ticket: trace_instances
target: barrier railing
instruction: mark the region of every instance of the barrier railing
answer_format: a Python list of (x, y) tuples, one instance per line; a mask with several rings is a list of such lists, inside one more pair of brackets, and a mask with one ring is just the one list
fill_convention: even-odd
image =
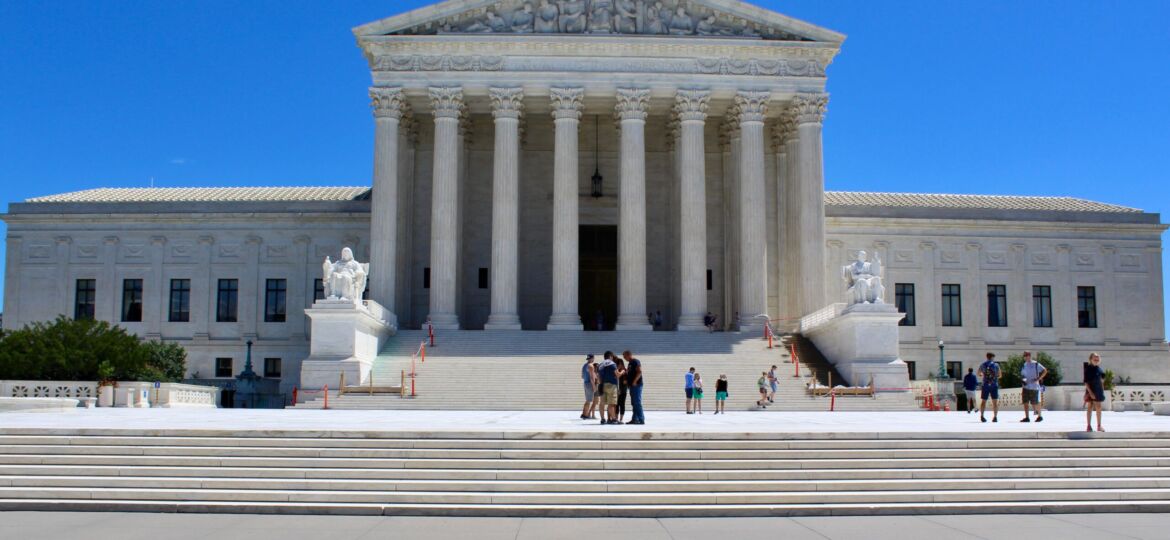
[(798, 356), (796, 351), (795, 344), (789, 344), (790, 350), (790, 357), (794, 367), (794, 375), (792, 376), (799, 378), (800, 376), (800, 364)]
[(323, 409), (329, 409), (328, 400), (329, 392), (328, 385), (324, 385), (320, 390), (301, 389), (297, 387), (293, 387), (292, 400), (292, 405), (295, 406), (298, 402), (299, 396), (301, 393), (312, 394), (324, 393), (324, 398)]
[[(410, 397), (416, 397), (415, 381), (417, 374), (416, 360), (420, 363), (425, 363), (427, 342), (423, 340), (420, 344), (417, 350), (411, 355), (411, 366), (409, 374), (403, 373), (403, 386), (405, 386), (405, 379), (408, 375), (410, 379)], [(433, 334), (431, 334), (431, 338), (433, 341)], [(405, 389), (403, 389), (403, 393), (405, 396)]]

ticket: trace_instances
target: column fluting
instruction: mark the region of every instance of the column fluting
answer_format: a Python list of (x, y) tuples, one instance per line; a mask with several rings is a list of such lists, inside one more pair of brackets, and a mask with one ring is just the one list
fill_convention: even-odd
[(459, 124), (464, 105), (462, 87), (431, 87), (429, 91), (435, 124), (431, 219), (431, 254), (430, 320), (436, 329), (459, 329), (459, 322), (456, 307), (457, 298), (456, 285), (458, 250), (458, 175), (459, 167), (457, 154), (460, 141)]
[(547, 326), (548, 330), (583, 330), (578, 304), (579, 259), (578, 248), (579, 224), (578, 205), (578, 129), (583, 106), (584, 89), (580, 88), (551, 88), (550, 95), (555, 126), (553, 236), (553, 272), (552, 313)]
[(828, 94), (797, 95), (793, 100), (792, 109), (797, 131), (797, 158), (799, 203), (800, 275), (801, 282), (800, 297), (801, 316), (807, 315), (824, 307), (826, 302), (824, 189), (822, 143), (822, 124), (828, 101)]
[(735, 99), (741, 135), (739, 178), (740, 182), (739, 197), (740, 237), (740, 279), (739, 326), (741, 331), (760, 326), (765, 321), (757, 316), (767, 314), (767, 293), (766, 270), (767, 251), (766, 240), (766, 204), (764, 140), (764, 121), (770, 92), (738, 92)]
[(518, 239), (519, 125), (523, 107), (523, 88), (491, 88), (489, 92), (495, 126), (492, 201), (492, 245), (490, 275), (491, 295), (491, 310), (485, 330), (519, 330), (521, 326), (518, 315)]
[(373, 179), (373, 189), (371, 194), (370, 257), (371, 274), (369, 280), (370, 299), (382, 305), (390, 314), (392, 325), (397, 323), (393, 313), (395, 309), (397, 270), (396, 259), (397, 255), (399, 187), (398, 182), (399, 130), (401, 118), (409, 111), (401, 88), (373, 87), (369, 91), (375, 122), (375, 133)]
[(678, 325), (679, 331), (697, 331), (706, 330), (703, 321), (707, 308), (706, 277), (707, 259), (706, 190), (704, 129), (711, 92), (698, 90), (680, 90), (676, 95), (675, 109), (681, 126), (680, 142), (678, 146), (680, 181), (680, 234), (681, 238), (680, 291), (681, 310)]
[(620, 330), (653, 330), (648, 320), (646, 305), (646, 223), (645, 148), (644, 132), (650, 93), (649, 89), (618, 89), (616, 113), (620, 120), (621, 134), (619, 205), (619, 313), (616, 328)]

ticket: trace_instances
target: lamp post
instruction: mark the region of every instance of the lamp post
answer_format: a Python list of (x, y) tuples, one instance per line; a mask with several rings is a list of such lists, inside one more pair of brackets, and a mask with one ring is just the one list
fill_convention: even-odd
[(937, 380), (941, 381), (944, 377), (945, 370), (944, 351), (945, 345), (943, 340), (938, 340), (939, 358), (939, 368), (937, 372)]

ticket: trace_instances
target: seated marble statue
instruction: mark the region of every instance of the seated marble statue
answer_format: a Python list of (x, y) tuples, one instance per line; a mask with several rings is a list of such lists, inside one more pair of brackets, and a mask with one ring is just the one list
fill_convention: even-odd
[(872, 261), (867, 261), (866, 252), (860, 250), (857, 261), (842, 267), (842, 276), (846, 283), (847, 288), (846, 295), (848, 305), (867, 303), (876, 304), (883, 304), (884, 288), (881, 275), (882, 270), (880, 257), (876, 253)]
[(675, 15), (672, 17), (669, 28), (670, 35), (691, 35), (694, 31), (694, 23), (692, 17), (688, 15), (684, 7), (680, 5), (677, 8)]
[(347, 300), (358, 304), (366, 287), (368, 271), (368, 263), (362, 264), (354, 260), (352, 250), (347, 247), (342, 250), (341, 259), (333, 263), (327, 255), (322, 268), (323, 274), (324, 295), (326, 299), (335, 300)]

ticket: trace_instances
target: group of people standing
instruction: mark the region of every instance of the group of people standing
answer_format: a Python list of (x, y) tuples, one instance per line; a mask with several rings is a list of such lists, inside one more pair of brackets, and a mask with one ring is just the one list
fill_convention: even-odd
[[(684, 375), (684, 393), (686, 397), (686, 414), (703, 414), (702, 403), (705, 393), (704, 384), (701, 375), (693, 366)], [(714, 414), (726, 414), (725, 409), (726, 400), (728, 396), (728, 380), (726, 374), (721, 374), (716, 382), (715, 405)]]
[[(640, 425), (645, 423), (642, 401), (643, 377), (641, 362), (627, 349), (620, 357), (609, 351), (604, 352), (602, 361), (595, 363), (593, 354), (588, 354), (581, 371), (585, 397), (585, 402), (580, 416), (582, 420), (596, 419), (599, 414), (601, 424), (629, 424)], [(632, 417), (630, 421), (623, 422), (628, 397), (632, 403)]]
[[(992, 422), (998, 422), (999, 382), (1003, 374), (1000, 366), (994, 359), (996, 354), (987, 352), (985, 361), (978, 367), (978, 378), (971, 367), (962, 381), (967, 399), (967, 413), (973, 412), (977, 389), (980, 393), (979, 409), (981, 422), (987, 422), (985, 415), (987, 400), (991, 400), (993, 411)], [(1035, 413), (1035, 422), (1042, 422), (1044, 379), (1048, 374), (1047, 369), (1034, 359), (1029, 350), (1022, 353), (1024, 361), (1020, 374), (1023, 383), (1021, 397), (1024, 415), (1020, 422), (1032, 422), (1031, 412)], [(1089, 361), (1084, 364), (1083, 384), (1085, 388), (1084, 399), (1086, 407), (1087, 431), (1093, 431), (1092, 423), (1093, 413), (1096, 412), (1097, 431), (1104, 431), (1101, 425), (1102, 405), (1105, 399), (1104, 386), (1104, 371), (1100, 366), (1100, 355), (1094, 352), (1089, 355)]]

